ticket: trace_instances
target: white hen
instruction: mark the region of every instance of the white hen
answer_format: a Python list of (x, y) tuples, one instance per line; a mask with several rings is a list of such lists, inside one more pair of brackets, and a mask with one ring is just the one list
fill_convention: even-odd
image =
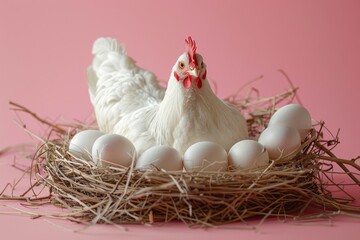
[(189, 37), (186, 41), (186, 52), (181, 55), (172, 69), (171, 75), (166, 90), (159, 86), (154, 74), (138, 67), (135, 63), (125, 52), (123, 47), (119, 46), (116, 40), (108, 38), (101, 38), (95, 41), (93, 48), (94, 59), (92, 64), (87, 70), (90, 97), (95, 110), (98, 126), (103, 132), (115, 133), (125, 136), (133, 142), (139, 154), (154, 145), (167, 145), (175, 147), (182, 155), (189, 146), (196, 142), (205, 140), (215, 142), (229, 150), (233, 144), (248, 137), (247, 126), (245, 120), (238, 110), (230, 106), (218, 98), (213, 92), (206, 78), (206, 66), (201, 55), (197, 54), (195, 42)]

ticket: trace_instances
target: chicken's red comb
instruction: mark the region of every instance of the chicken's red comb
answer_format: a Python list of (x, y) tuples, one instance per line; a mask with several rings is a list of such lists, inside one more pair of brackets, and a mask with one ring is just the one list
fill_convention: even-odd
[(196, 50), (197, 48), (196, 43), (190, 36), (186, 39), (185, 40), (185, 47), (186, 51), (188, 54), (190, 64), (195, 66), (197, 64), (196, 61)]

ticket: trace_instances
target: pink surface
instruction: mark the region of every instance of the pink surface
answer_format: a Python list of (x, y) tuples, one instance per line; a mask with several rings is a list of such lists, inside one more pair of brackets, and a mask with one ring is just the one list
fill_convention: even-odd
[[(285, 79), (276, 69), (284, 69), (295, 85), (300, 87), (299, 94), (303, 103), (310, 111), (314, 119), (325, 120), (327, 126), (334, 133), (340, 128), (340, 145), (335, 152), (346, 159), (359, 155), (359, 119), (360, 33), (360, 1), (355, 1), (230, 1), (165, 1), (69, 1), (12, 1), (1, 0), (0, 5), (0, 149), (9, 145), (33, 140), (14, 124), (15, 114), (9, 110), (8, 100), (24, 104), (39, 115), (50, 119), (83, 120), (93, 113), (88, 97), (85, 70), (91, 59), (91, 46), (96, 37), (107, 36), (116, 37), (127, 46), (128, 53), (144, 68), (150, 69), (162, 79), (167, 80), (172, 66), (183, 49), (184, 38), (191, 34), (198, 44), (198, 52), (202, 54), (207, 65), (209, 78), (216, 82), (219, 96), (227, 96), (246, 82), (262, 74), (265, 78), (254, 85), (267, 97), (290, 87)], [(255, 239), (297, 239), (325, 237), (331, 239), (359, 239), (359, 220), (345, 217), (335, 218), (331, 226), (326, 222), (301, 225), (286, 224), (273, 220), (264, 223), (259, 231), (219, 230), (191, 230), (176, 222), (162, 227), (133, 226), (126, 233), (107, 226), (97, 226), (75, 234), (64, 229), (77, 229), (81, 226), (64, 221), (31, 220), (27, 217), (0, 214), (1, 237), (16, 239), (26, 238), (37, 239), (93, 239), (102, 238), (113, 239), (121, 237), (128, 239), (194, 239), (205, 238), (210, 239), (251, 237)], [(0, 189), (18, 176), (19, 172), (11, 167), (12, 155), (0, 158)], [(39, 134), (44, 130), (38, 124), (26, 119), (27, 125)], [(7, 212), (12, 210), (0, 205), (0, 212)], [(0, 202), (18, 207), (18, 203)], [(244, 227), (241, 223), (230, 227)]]

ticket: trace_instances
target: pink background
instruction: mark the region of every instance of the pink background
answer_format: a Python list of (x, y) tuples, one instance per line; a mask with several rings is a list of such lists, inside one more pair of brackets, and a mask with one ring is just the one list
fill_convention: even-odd
[[(84, 120), (93, 113), (87, 91), (85, 69), (92, 59), (91, 47), (94, 40), (102, 35), (116, 37), (127, 46), (128, 53), (143, 67), (151, 70), (163, 80), (167, 80), (172, 66), (183, 51), (184, 38), (191, 34), (198, 44), (198, 52), (202, 54), (208, 67), (208, 75), (217, 85), (219, 95), (225, 97), (251, 79), (264, 75), (264, 79), (255, 84), (266, 97), (287, 89), (289, 85), (277, 69), (284, 69), (296, 86), (300, 87), (299, 94), (303, 104), (308, 108), (314, 119), (325, 121), (328, 128), (334, 133), (340, 128), (340, 146), (334, 151), (345, 159), (359, 155), (359, 128), (360, 36), (360, 1), (312, 1), (275, 0), (271, 1), (191, 1), (187, 0), (175, 1), (158, 0), (154, 1), (126, 1), (34, 0), (30, 1), (0, 0), (0, 149), (8, 145), (34, 141), (13, 122), (18, 117), (9, 109), (8, 100), (25, 105), (38, 114), (49, 119)], [(357, 240), (360, 233), (359, 220), (345, 217), (340, 217), (311, 224), (297, 225), (270, 220), (264, 223), (258, 232), (251, 230), (191, 230), (179, 223), (174, 223), (161, 227), (130, 226), (130, 232), (122, 232), (108, 226), (96, 226), (77, 234), (71, 233), (67, 229), (77, 229), (81, 226), (64, 221), (43, 220), (0, 213), (0, 238), (61, 239), (94, 239), (98, 238), (115, 239), (122, 237), (126, 239), (200, 239), (230, 239), (248, 237), (255, 239), (297, 239), (326, 237), (330, 239), (344, 238)], [(13, 156), (0, 157), (0, 189), (20, 176), (20, 172), (12, 168)], [(28, 119), (22, 118), (32, 130), (40, 134), (43, 130), (40, 125)], [(0, 212), (13, 211), (4, 205), (19, 206), (19, 204), (2, 201), (0, 205)], [(243, 227), (243, 224), (234, 224), (230, 227)], [(359, 198), (359, 188), (353, 191)]]

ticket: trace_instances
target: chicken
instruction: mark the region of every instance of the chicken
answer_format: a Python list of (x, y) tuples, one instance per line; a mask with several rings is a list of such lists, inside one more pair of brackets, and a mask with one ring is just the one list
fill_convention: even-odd
[(173, 147), (183, 154), (190, 145), (200, 141), (210, 141), (220, 144), (227, 152), (233, 144), (248, 137), (246, 121), (239, 111), (217, 97), (212, 90), (207, 79), (207, 71), (206, 66), (201, 55), (196, 52), (197, 48), (195, 41), (188, 37), (185, 41), (186, 51), (178, 59), (172, 69), (166, 90), (160, 86), (154, 74), (137, 66), (132, 58), (127, 55), (124, 49), (116, 40), (109, 38), (100, 38), (95, 41), (92, 51), (94, 57), (92, 65), (88, 67), (87, 74), (90, 98), (94, 108), (98, 125), (101, 131), (123, 135), (133, 142), (139, 155), (147, 149), (156, 145), (167, 145)]

